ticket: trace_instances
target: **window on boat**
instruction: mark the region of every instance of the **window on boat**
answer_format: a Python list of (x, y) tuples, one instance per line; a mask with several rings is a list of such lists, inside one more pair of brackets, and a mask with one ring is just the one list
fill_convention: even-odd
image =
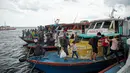
[(70, 25), (69, 27), (68, 25), (69, 30), (72, 30), (74, 27), (74, 25)]
[(70, 26), (65, 27), (70, 30), (73, 28)]
[(75, 25), (76, 28), (74, 29), (79, 29), (79, 26), (77, 25)]
[(72, 25), (72, 30), (74, 27), (74, 25)]
[(74, 29), (72, 30), (77, 29), (77, 25), (76, 24), (73, 28)]
[(115, 33), (119, 32), (119, 21), (115, 21)]
[(90, 27), (88, 26), (90, 25), (86, 25), (86, 28)]
[(118, 22), (119, 26), (122, 26), (123, 25), (123, 21), (121, 20), (119, 21)]
[(111, 24), (111, 21), (105, 21), (103, 27), (101, 28), (109, 28)]
[(82, 27), (83, 26), (78, 26), (78, 29), (81, 29)]
[(60, 26), (59, 25), (58, 30), (61, 30), (63, 28)]
[(73, 29), (73, 25), (68, 25), (64, 26), (66, 29), (71, 30)]
[(94, 28), (95, 24), (95, 22), (93, 22), (91, 23), (89, 28), (92, 29)]
[(75, 25), (74, 28), (75, 26), (75, 30), (80, 30), (82, 26), (80, 25)]
[(84, 35), (85, 31), (85, 25), (82, 25), (82, 32)]
[(98, 22), (96, 25), (95, 29), (99, 29), (101, 27), (102, 23), (103, 22)]

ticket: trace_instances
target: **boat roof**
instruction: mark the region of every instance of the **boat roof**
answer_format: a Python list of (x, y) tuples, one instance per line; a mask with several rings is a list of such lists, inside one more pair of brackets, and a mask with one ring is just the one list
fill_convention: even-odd
[(125, 20), (123, 19), (112, 18), (107, 18), (105, 19), (100, 19), (91, 21), (91, 22), (95, 22), (106, 21), (118, 20)]
[[(91, 38), (95, 36), (96, 36), (96, 34), (92, 35), (84, 34), (79, 34), (78, 36), (82, 38)], [(110, 33), (112, 34), (108, 33), (110, 34), (103, 34), (106, 36), (117, 36), (121, 34), (117, 33)]]
[(86, 23), (62, 23), (58, 25), (64, 26), (75, 25), (89, 25), (89, 22), (84, 22)]
[(83, 22), (79, 23), (64, 23), (56, 24), (44, 25), (48, 27), (51, 26), (65, 26), (78, 25), (89, 25), (91, 23), (89, 22)]

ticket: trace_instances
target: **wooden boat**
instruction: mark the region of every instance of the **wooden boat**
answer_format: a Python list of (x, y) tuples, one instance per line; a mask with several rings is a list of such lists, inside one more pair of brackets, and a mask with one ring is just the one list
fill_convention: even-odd
[[(48, 46), (41, 44), (40, 45), (41, 47), (47, 51), (53, 51), (57, 50), (57, 47), (55, 46)], [(35, 49), (36, 48), (36, 44), (35, 43), (31, 43), (27, 45), (27, 48), (31, 49)]]
[(5, 30), (16, 30), (16, 28), (15, 27), (7, 26), (6, 27), (6, 22), (4, 22), (4, 26), (0, 26), (0, 31)]
[[(122, 26), (124, 20), (122, 19), (109, 19), (107, 23), (107, 20), (99, 20), (91, 23), (91, 24), (88, 30), (86, 32), (88, 33), (83, 34), (79, 34), (79, 37), (82, 38), (77, 44), (76, 42), (76, 44), (79, 49), (77, 51), (79, 55), (79, 59), (72, 59), (71, 57), (71, 53), (72, 55), (71, 51), (69, 51), (69, 55), (67, 59), (68, 60), (59, 57), (57, 53), (58, 52), (47, 52), (47, 55), (44, 56), (47, 58), (40, 58), (34, 57), (30, 57), (27, 61), (32, 64), (36, 66), (34, 67), (37, 68), (41, 70), (46, 72), (47, 73), (53, 73), (51, 72), (60, 73), (84, 73), (97, 72), (117, 62), (115, 58), (110, 58), (106, 60), (104, 60), (102, 51), (101, 43), (99, 41), (98, 46), (99, 44), (98, 51), (99, 51), (98, 54), (97, 59), (99, 59), (95, 62), (94, 62), (90, 60), (89, 59), (92, 53), (92, 48), (88, 43), (88, 39), (94, 36), (96, 36), (97, 32), (99, 32), (100, 28), (102, 28), (100, 32), (107, 36), (116, 36), (122, 34), (124, 35), (125, 31), (129, 29), (121, 29), (127, 26)], [(120, 59), (123, 59), (122, 55), (121, 53)], [(74, 40), (70, 40), (71, 43)], [(90, 32), (90, 31), (94, 31), (95, 32)], [(107, 25), (107, 27), (105, 26), (103, 25)], [(119, 26), (120, 28), (116, 27)], [(120, 21), (119, 23), (117, 22)], [(99, 25), (97, 24), (100, 23)], [(93, 28), (90, 28), (91, 27)], [(104, 27), (106, 28), (103, 28)], [(114, 29), (111, 29), (112, 28)], [(110, 29), (112, 30), (109, 30)]]
[(24, 37), (25, 38), (21, 37), (20, 38), (27, 43), (34, 43), (34, 40), (33, 39)]
[[(98, 58), (97, 56), (97, 60), (98, 61), (94, 62), (91, 60), (89, 60), (89, 59), (91, 55), (92, 49), (90, 45), (86, 45), (89, 43), (86, 41), (80, 41), (80, 42), (75, 45), (77, 45), (79, 49), (78, 48), (79, 59), (72, 59), (71, 56), (72, 54), (70, 49), (69, 51), (69, 55), (67, 59), (67, 60), (63, 58), (61, 58), (58, 56), (58, 52), (56, 51), (47, 52), (44, 57), (30, 57), (27, 61), (33, 65), (34, 65), (34, 67), (38, 69), (47, 73), (53, 73), (51, 72), (59, 73), (63, 72), (64, 73), (89, 73), (93, 72), (92, 73), (100, 71), (105, 68), (117, 62), (115, 58), (111, 58), (107, 60), (104, 60), (103, 55), (102, 57), (102, 52), (101, 47), (97, 48), (99, 49)], [(124, 57), (120, 56), (120, 60), (121, 59)], [(70, 40), (71, 43), (74, 40)]]
[(5, 30), (16, 30), (16, 28), (8, 26), (0, 26), (0, 31)]
[(95, 62), (92, 61), (88, 59), (80, 59), (66, 58), (68, 59), (61, 58), (59, 57), (56, 51), (52, 51), (54, 52), (47, 52), (44, 57), (30, 57), (27, 61), (33, 65), (38, 69), (45, 72), (46, 73), (54, 73), (52, 72), (57, 73), (89, 73), (93, 72), (91, 73), (97, 72), (109, 66), (110, 65), (114, 64), (116, 61), (116, 60), (117, 59), (113, 58), (106, 60), (104, 60), (103, 57), (97, 57), (97, 61)]
[(120, 64), (116, 63), (113, 64), (104, 69), (97, 73), (117, 73), (121, 68), (122, 67), (125, 65), (126, 59), (124, 59), (120, 61)]

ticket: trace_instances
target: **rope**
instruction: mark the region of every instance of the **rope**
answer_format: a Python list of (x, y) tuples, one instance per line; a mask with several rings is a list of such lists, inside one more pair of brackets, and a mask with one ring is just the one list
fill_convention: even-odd
[(36, 60), (36, 64), (35, 62), (31, 70), (30, 69), (30, 73), (32, 73), (32, 72), (36, 65), (37, 61)]
[[(30, 69), (30, 73), (32, 73), (32, 72), (36, 65), (38, 61), (37, 61), (39, 58), (40, 60), (42, 56), (37, 56), (36, 63), (35, 61), (34, 64), (31, 70)], [(44, 59), (49, 59), (45, 57), (44, 57)]]
[(30, 48), (28, 53), (27, 54), (27, 60), (30, 54), (31, 48)]
[[(28, 54), (27, 52), (27, 56), (26, 59), (28, 59), (31, 49), (30, 47)], [(27, 70), (27, 67), (26, 68)]]
[(31, 70), (30, 69), (30, 73), (32, 73), (32, 72), (36, 65), (38, 61), (36, 61), (42, 57), (38, 56), (38, 58), (37, 58), (35, 63), (34, 61), (34, 64)]
[[(32, 68), (29, 73), (33, 73), (32, 72), (36, 65), (38, 61), (37, 60), (42, 58), (40, 57), (42, 56), (37, 56), (36, 63), (35, 61), (34, 64)], [(30, 47), (29, 52), (27, 56), (27, 60), (28, 59), (31, 49)], [(44, 58), (47, 59), (49, 58)]]

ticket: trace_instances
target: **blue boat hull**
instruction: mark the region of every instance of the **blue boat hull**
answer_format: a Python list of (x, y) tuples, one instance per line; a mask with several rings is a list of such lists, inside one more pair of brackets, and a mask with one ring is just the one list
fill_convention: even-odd
[(65, 65), (61, 66), (60, 64), (60, 66), (56, 64), (50, 65), (52, 64), (47, 63), (49, 64), (40, 63), (36, 62), (38, 63), (34, 62), (32, 62), (28, 61), (33, 65), (36, 63), (35, 68), (36, 68), (40, 70), (45, 72), (46, 73), (92, 73), (97, 72), (109, 66), (110, 65), (114, 64), (116, 61), (116, 59), (110, 59), (108, 60), (101, 61), (97, 62), (94, 62), (90, 64), (85, 63), (87, 64), (83, 64), (79, 65), (81, 64), (76, 65), (72, 65), (68, 66)]
[(122, 68), (120, 66), (124, 67), (123, 66), (125, 65), (126, 61), (126, 59), (122, 59), (124, 60), (120, 60), (120, 64), (116, 63), (115, 63), (111, 65), (99, 72), (100, 73), (117, 73), (117, 71), (118, 71)]

